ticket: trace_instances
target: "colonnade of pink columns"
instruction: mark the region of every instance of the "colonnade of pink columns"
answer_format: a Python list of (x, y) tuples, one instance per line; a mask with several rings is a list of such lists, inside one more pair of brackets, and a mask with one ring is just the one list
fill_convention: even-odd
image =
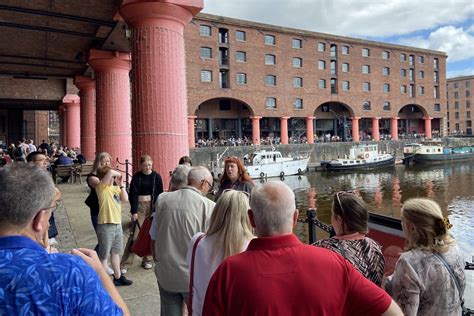
[(359, 123), (360, 117), (353, 117), (351, 118), (352, 122), (352, 139), (354, 142), (358, 142), (360, 140), (359, 135)]
[(306, 117), (306, 130), (307, 130), (306, 134), (307, 138), (307, 142), (310, 144), (313, 144), (314, 142), (314, 136), (313, 121), (315, 117)]
[(372, 138), (374, 141), (378, 141), (380, 140), (379, 123), (380, 117), (373, 117), (372, 120)]
[(129, 73), (131, 65), (130, 62), (130, 54), (126, 53), (105, 51), (92, 49), (88, 61), (96, 75), (96, 152), (106, 151), (111, 155), (114, 160), (118, 158), (120, 162), (124, 163), (125, 159), (131, 160), (131, 130), (130, 97), (130, 84)]
[(289, 117), (281, 117), (280, 120), (280, 138), (281, 144), (288, 144), (288, 121)]
[(260, 121), (261, 117), (259, 116), (254, 116), (250, 119), (252, 119), (252, 143), (255, 145), (260, 145)]
[(80, 122), (80, 101), (79, 96), (71, 94), (67, 94), (63, 99), (63, 105), (65, 109), (65, 121), (64, 123), (66, 132), (66, 136), (64, 140), (64, 144), (71, 148), (80, 147), (80, 137), (81, 133)]
[(425, 138), (430, 139), (432, 138), (431, 122), (432, 118), (430, 117), (423, 117), (425, 125), (424, 127), (425, 133)]
[(57, 115), (58, 113), (59, 121), (59, 140), (60, 144), (65, 144), (66, 138), (66, 130), (65, 121), (66, 123), (65, 114), (65, 108), (63, 104), (61, 104), (58, 108)]
[(120, 8), (120, 14), (132, 30), (131, 48), (133, 67), (132, 93), (133, 99), (132, 117), (133, 133), (133, 159), (137, 162), (140, 155), (147, 153), (154, 159), (156, 169), (160, 170), (166, 188), (169, 180), (169, 172), (175, 168), (180, 157), (189, 154), (190, 143), (187, 110), (184, 36), (184, 28), (203, 7), (203, 1), (195, 0), (172, 0), (162, 1), (124, 0)]
[(390, 121), (390, 123), (391, 129), (390, 127), (391, 135), (391, 139), (394, 140), (398, 140), (398, 117), (392, 117)]
[(89, 160), (94, 159), (96, 150), (96, 116), (95, 81), (89, 77), (75, 76), (74, 83), (79, 90), (80, 102), (81, 106), (80, 113), (80, 120), (81, 132), (80, 141), (81, 153)]
[(195, 121), (197, 118), (197, 116), (188, 116), (188, 130), (189, 144), (189, 148), (195, 148), (195, 128), (194, 130)]

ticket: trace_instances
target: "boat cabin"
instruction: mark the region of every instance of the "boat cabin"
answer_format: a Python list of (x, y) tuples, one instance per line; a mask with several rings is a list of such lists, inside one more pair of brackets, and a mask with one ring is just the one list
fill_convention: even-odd
[(276, 151), (270, 151), (262, 150), (260, 151), (256, 151), (250, 154), (246, 157), (244, 157), (244, 163), (247, 164), (257, 165), (260, 164), (267, 164), (275, 162), (281, 161), (283, 157), (282, 156), (280, 152)]

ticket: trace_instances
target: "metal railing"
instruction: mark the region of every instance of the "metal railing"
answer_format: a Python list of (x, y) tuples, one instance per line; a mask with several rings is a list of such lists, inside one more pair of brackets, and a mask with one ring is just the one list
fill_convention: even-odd
[(116, 158), (116, 163), (121, 166), (125, 166), (125, 170), (123, 170), (118, 167), (116, 169), (121, 172), (124, 173), (125, 173), (125, 184), (127, 192), (129, 191), (130, 181), (130, 180), (132, 176), (130, 172), (128, 172), (132, 170), (132, 165), (127, 158), (126, 160), (125, 158), (125, 162), (123, 163), (120, 162), (118, 158)]

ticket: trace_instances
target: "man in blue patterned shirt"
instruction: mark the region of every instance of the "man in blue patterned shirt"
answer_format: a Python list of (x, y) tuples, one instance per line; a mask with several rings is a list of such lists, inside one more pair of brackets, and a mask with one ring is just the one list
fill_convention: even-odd
[(71, 254), (49, 254), (39, 245), (44, 231), (48, 229), (48, 219), (60, 202), (56, 197), (54, 184), (47, 172), (38, 167), (20, 163), (15, 163), (0, 169), (0, 315), (129, 315), (128, 309), (100, 263), (95, 252), (88, 249), (74, 249)]

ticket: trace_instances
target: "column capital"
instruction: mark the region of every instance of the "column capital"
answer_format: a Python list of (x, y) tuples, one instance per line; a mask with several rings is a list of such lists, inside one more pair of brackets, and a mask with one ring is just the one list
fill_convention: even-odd
[(251, 119), (254, 120), (259, 120), (263, 117), (259, 116), (252, 116)]
[(400, 117), (391, 117), (392, 120), (396, 120), (400, 119)]
[(317, 117), (312, 116), (308, 116), (307, 118), (306, 116), (306, 120), (313, 120)]
[(120, 52), (116, 51), (115, 52), (95, 49), (91, 49), (89, 52), (88, 62), (94, 71), (114, 72), (113, 71), (121, 72), (125, 72), (128, 74), (131, 68), (131, 57), (129, 53)]
[[(192, 20), (192, 18), (202, 10), (204, 6), (203, 0), (156, 0), (152, 1), (148, 0), (123, 0), (119, 10), (122, 17), (130, 27), (159, 26), (166, 26), (172, 28), (181, 28), (181, 32), (187, 24)], [(163, 25), (163, 21), (167, 21), (166, 25)]]
[(188, 120), (193, 120), (197, 119), (197, 116), (188, 116)]
[(379, 120), (382, 118), (380, 117), (372, 117), (372, 119)]
[(78, 95), (72, 94), (66, 94), (62, 101), (62, 104), (65, 108), (73, 106), (79, 106), (80, 104), (80, 99)]
[(359, 120), (362, 118), (360, 117), (350, 117), (351, 120)]
[(90, 77), (76, 75), (74, 78), (74, 84), (78, 89), (83, 91), (87, 90), (91, 90), (95, 89), (95, 80)]
[(291, 118), (287, 116), (283, 116), (279, 118), (282, 120), (287, 120)]
[(426, 120), (431, 120), (434, 118), (429, 116), (424, 116), (423, 119)]

